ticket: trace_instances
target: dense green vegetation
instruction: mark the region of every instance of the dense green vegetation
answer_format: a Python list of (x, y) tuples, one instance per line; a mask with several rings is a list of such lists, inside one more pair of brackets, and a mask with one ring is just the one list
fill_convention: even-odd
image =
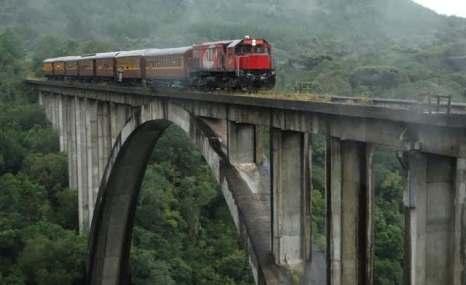
[(0, 222), (0, 284), (79, 284), (83, 282), (84, 262), (86, 254), (86, 238), (76, 234), (77, 220), (76, 192), (66, 188), (68, 183), (66, 155), (58, 153), (58, 136), (49, 126), (43, 113), (21, 84), (21, 80), (26, 71), (24, 67), (24, 53), (19, 40), (11, 31), (0, 34), (0, 60), (2, 68), (0, 72)]
[[(40, 62), (47, 57), (134, 48), (182, 46), (200, 41), (242, 37), (247, 34), (268, 38), (273, 44), (279, 80), (277, 89), (292, 90), (297, 81), (309, 83), (312, 92), (352, 96), (416, 98), (423, 94), (450, 95), (456, 100), (466, 101), (466, 21), (460, 18), (439, 16), (407, 0), (384, 1), (380, 0), (258, 0), (254, 1), (198, 0), (99, 0), (4, 0), (0, 7), (0, 284), (82, 284), (86, 252), (86, 237), (77, 234), (77, 193), (67, 188), (66, 155), (58, 153), (58, 136), (50, 127), (35, 98), (22, 83), (22, 78), (40, 73)], [(137, 213), (131, 261), (134, 284), (252, 284), (245, 253), (240, 249), (226, 205), (200, 155), (178, 129), (170, 129), (155, 150), (146, 174)], [(393, 153), (381, 151), (376, 157), (376, 285), (401, 284), (403, 260), (403, 218), (401, 200), (404, 183), (404, 174)], [(314, 140), (313, 195), (313, 242), (320, 248), (325, 248), (324, 138)]]
[(188, 139), (182, 130), (172, 126), (158, 142), (144, 180), (141, 196), (136, 215), (136, 225), (133, 232), (132, 264), (135, 284), (253, 284), (252, 278), (244, 251), (240, 250), (235, 229), (224, 201), (210, 170), (198, 151), (188, 143)]

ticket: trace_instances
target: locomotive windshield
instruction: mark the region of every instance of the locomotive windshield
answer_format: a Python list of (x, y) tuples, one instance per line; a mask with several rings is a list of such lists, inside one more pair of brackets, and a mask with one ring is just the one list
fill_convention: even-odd
[(237, 54), (241, 55), (254, 53), (255, 54), (260, 54), (269, 53), (269, 51), (267, 47), (263, 45), (251, 46), (253, 45), (238, 45), (235, 50), (236, 54)]

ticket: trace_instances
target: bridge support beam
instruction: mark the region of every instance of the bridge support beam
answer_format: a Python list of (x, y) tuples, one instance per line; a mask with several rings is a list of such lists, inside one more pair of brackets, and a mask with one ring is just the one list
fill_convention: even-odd
[(328, 240), (327, 244), (328, 284), (335, 285), (366, 284), (372, 284), (373, 242), (373, 210), (374, 198), (373, 189), (372, 158), (373, 150), (371, 146), (361, 143), (330, 138), (327, 147), (327, 196)]
[(310, 215), (310, 185), (310, 147), (308, 135), (303, 133), (290, 131), (282, 131), (278, 129), (271, 129), (271, 146), (272, 202), (273, 223), (272, 221), (273, 232), (272, 249), (276, 264), (286, 266), (299, 275), (303, 273), (306, 263), (310, 261), (311, 245), (310, 228), (311, 230)]
[(465, 190), (465, 176), (466, 166), (465, 161), (451, 158), (417, 152), (409, 152), (407, 156), (409, 169), (408, 174), (408, 185), (405, 195), (406, 218), (405, 229), (406, 239), (405, 246), (406, 284), (414, 285), (455, 284), (463, 284), (463, 260), (461, 260), (462, 227), (461, 223)]

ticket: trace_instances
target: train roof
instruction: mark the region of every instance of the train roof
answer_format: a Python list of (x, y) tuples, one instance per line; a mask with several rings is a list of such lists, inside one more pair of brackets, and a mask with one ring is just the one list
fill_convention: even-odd
[(235, 40), (222, 40), (224, 41), (219, 41), (205, 42), (197, 44), (192, 45), (194, 46), (198, 46), (213, 45), (225, 44), (229, 44)]
[(44, 60), (44, 63), (50, 63), (62, 61), (62, 62), (66, 62), (73, 61), (77, 60), (81, 58), (80, 56), (64, 56), (66, 57), (49, 58)]
[(147, 52), (151, 50), (158, 50), (156, 49), (141, 49), (143, 50), (138, 50), (122, 51), (115, 55), (115, 58), (130, 57), (140, 56), (144, 56), (146, 52)]
[(146, 50), (145, 56), (155, 56), (172, 55), (183, 54), (189, 51), (189, 50), (193, 50), (191, 46), (185, 46), (187, 47), (170, 48), (160, 49), (156, 49)]
[(112, 58), (118, 55), (121, 52), (117, 51), (119, 52), (110, 52), (98, 53), (93, 56), (94, 59), (99, 59)]
[(82, 59), (88, 60), (93, 59), (106, 59), (113, 58), (119, 54), (121, 52), (106, 52), (102, 53), (99, 53), (82, 56)]

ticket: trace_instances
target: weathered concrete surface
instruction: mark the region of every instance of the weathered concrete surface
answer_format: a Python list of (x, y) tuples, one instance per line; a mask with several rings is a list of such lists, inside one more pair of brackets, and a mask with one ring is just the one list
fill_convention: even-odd
[(406, 216), (406, 258), (407, 284), (425, 284), (429, 285), (438, 284), (462, 284), (462, 273), (463, 261), (458, 260), (459, 236), (462, 231), (458, 223), (459, 217), (454, 217), (460, 214), (455, 204), (463, 205), (464, 197), (464, 188), (463, 163), (450, 158), (425, 154), (411, 151), (408, 155), (409, 168), (408, 177), (408, 188), (405, 196)]
[(328, 215), (329, 219), (328, 228), (328, 279), (330, 284), (372, 284), (373, 242), (373, 200), (372, 165), (372, 148), (361, 143), (349, 141), (341, 141), (331, 137), (328, 142), (327, 159), (327, 167)]
[(228, 154), (230, 162), (237, 164), (250, 163), (252, 164), (256, 162), (255, 155), (255, 126), (246, 124), (238, 124), (231, 122), (228, 125)]
[(310, 216), (310, 185), (310, 147), (307, 135), (300, 133), (273, 129), (271, 133), (271, 144), (273, 215), (273, 252), (275, 259), (275, 263), (289, 268), (298, 275), (302, 275), (305, 269), (306, 263), (310, 262), (311, 250), (311, 244), (310, 231), (311, 227)]

